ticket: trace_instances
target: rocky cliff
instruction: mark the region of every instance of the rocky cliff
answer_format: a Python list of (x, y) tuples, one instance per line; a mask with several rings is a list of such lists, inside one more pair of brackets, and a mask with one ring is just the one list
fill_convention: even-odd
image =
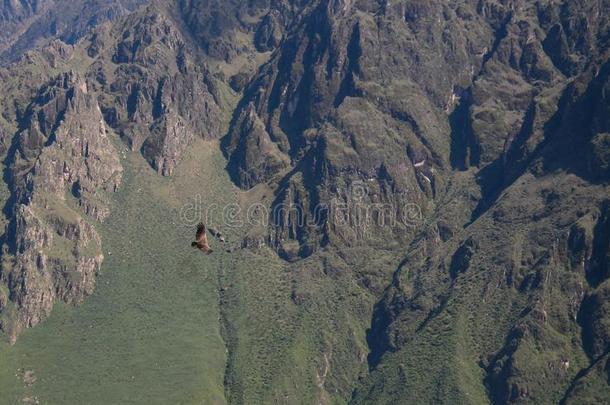
[[(607, 144), (608, 21), (600, 3), (547, 2), (357, 2), (339, 1), (312, 3), (292, 23), (278, 49), (246, 89), (225, 146), (235, 183), (247, 189), (262, 183), (277, 183), (276, 205), (301, 207), (271, 224), (271, 242), (282, 256), (292, 260), (312, 254), (321, 246), (343, 247), (397, 242), (409, 250), (375, 310), (368, 337), (370, 374), (352, 398), (356, 403), (407, 397), (443, 401), (458, 397), (467, 402), (477, 391), (494, 403), (573, 401), (575, 392), (588, 396), (585, 379), (607, 378), (598, 373), (608, 354), (602, 349), (591, 355), (591, 336), (587, 305), (597, 300), (607, 275), (590, 277), (604, 267), (585, 253), (577, 266), (572, 260), (570, 242), (575, 229), (582, 229), (581, 249), (591, 252), (592, 246), (603, 246), (601, 263), (607, 260), (608, 244), (602, 235), (596, 243), (593, 229), (604, 235), (608, 189)], [(350, 184), (362, 189), (367, 207), (378, 202), (397, 210), (415, 205), (426, 218), (424, 229), (414, 236), (409, 227), (383, 227), (377, 234), (355, 219)], [(340, 201), (352, 215), (339, 226), (324, 212), (319, 222), (302, 221), (333, 201)], [(475, 387), (464, 377), (470, 373), (448, 363), (473, 356), (479, 359), (463, 366), (483, 371), (482, 383)], [(445, 360), (433, 356), (433, 345), (451, 346)]]
[[(298, 342), (291, 348), (301, 363), (289, 375), (312, 379), (311, 395), (319, 402), (398, 403), (407, 398), (416, 403), (599, 403), (607, 399), (610, 375), (608, 315), (610, 232), (609, 208), (610, 152), (610, 22), (607, 1), (487, 0), (443, 1), (186, 1), (158, 2), (109, 23), (102, 24), (74, 43), (54, 42), (3, 71), (6, 93), (0, 125), (6, 156), (6, 182), (10, 186), (0, 288), (2, 327), (14, 341), (21, 328), (35, 325), (50, 312), (54, 299), (75, 303), (91, 292), (103, 257), (94, 224), (107, 216), (113, 190), (120, 186), (121, 164), (110, 137), (138, 152), (159, 175), (170, 177), (195, 138), (220, 139), (230, 177), (248, 196), (269, 195), (255, 202), (270, 209), (269, 226), (246, 238), (244, 247), (270, 247), (285, 261), (290, 287), (279, 291), (304, 325), (313, 319), (320, 330), (306, 330), (307, 357)], [(243, 383), (255, 366), (239, 360), (234, 351), (263, 352), (263, 343), (239, 341), (234, 335), (241, 302), (246, 313), (256, 307), (249, 297), (226, 298), (222, 289), (229, 355), (224, 388), (230, 401), (248, 403)], [(45, 4), (20, 2), (21, 9), (6, 4), (5, 20), (13, 24), (39, 15)], [(278, 399), (292, 383), (272, 374), (262, 384)], [(289, 337), (268, 336), (271, 341), (285, 343)]]
[(169, 175), (179, 161), (182, 154), (196, 136), (211, 139), (219, 137), (224, 118), (219, 106), (222, 102), (220, 92), (210, 72), (194, 57), (192, 48), (186, 43), (178, 26), (155, 9), (151, 8), (130, 16), (120, 24), (97, 32), (92, 37), (87, 52), (96, 60), (89, 73), (102, 93), (101, 102), (106, 121), (114, 128), (133, 150), (141, 150), (142, 154), (160, 174)]
[[(5, 178), (10, 185), (11, 197), (4, 207), (10, 222), (4, 238), (3, 266), (0, 279), (5, 286), (1, 301), (2, 327), (13, 343), (23, 328), (34, 326), (48, 316), (56, 300), (77, 304), (94, 291), (95, 278), (103, 261), (101, 241), (95, 229), (95, 223), (104, 220), (109, 214), (111, 195), (120, 185), (123, 171), (114, 138), (121, 139), (132, 149), (138, 151), (160, 175), (169, 176), (195, 137), (218, 138), (224, 119), (220, 110), (221, 96), (214, 79), (204, 65), (199, 64), (183, 38), (183, 34), (170, 16), (153, 7), (131, 15), (113, 25), (103, 25), (76, 46), (53, 43), (38, 52), (26, 54), (15, 66), (15, 70), (21, 70), (25, 77), (14, 79), (12, 67), (5, 71), (5, 89), (22, 88), (22, 94), (14, 93), (3, 103), (6, 131), (15, 131), (15, 136), (3, 139), (7, 153)], [(74, 66), (83, 73), (71, 71), (53, 77), (53, 71), (67, 69), (76, 57), (85, 58), (85, 65)]]
[(78, 302), (93, 291), (96, 275), (103, 260), (100, 238), (89, 221), (102, 220), (108, 215), (107, 193), (115, 190), (121, 183), (122, 169), (117, 152), (111, 142), (97, 101), (89, 92), (86, 82), (76, 74), (71, 72), (60, 76), (41, 89), (27, 110), (20, 129), (15, 137), (7, 158), (11, 168), (9, 174), (12, 196), (6, 208), (10, 213), (11, 219), (4, 248), (1, 279), (11, 293), (4, 300), (2, 315), (2, 328), (13, 342), (23, 327), (33, 327), (48, 315), (56, 298), (66, 302)]
[(72, 44), (85, 35), (96, 26), (106, 21), (111, 21), (127, 14), (146, 2), (141, 0), (89, 1), (39, 0), (6, 0), (0, 7), (0, 30), (4, 33), (0, 39), (0, 63), (4, 64), (16, 61), (23, 53), (37, 46), (42, 46), (54, 39), (59, 38), (64, 42)]

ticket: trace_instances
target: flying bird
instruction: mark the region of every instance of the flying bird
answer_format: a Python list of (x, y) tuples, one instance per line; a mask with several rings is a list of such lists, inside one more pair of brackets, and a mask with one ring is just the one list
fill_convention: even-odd
[(207, 255), (211, 254), (214, 251), (210, 247), (208, 241), (206, 233), (206, 227), (204, 223), (199, 223), (197, 228), (196, 237), (196, 241), (192, 242), (191, 246), (197, 248)]

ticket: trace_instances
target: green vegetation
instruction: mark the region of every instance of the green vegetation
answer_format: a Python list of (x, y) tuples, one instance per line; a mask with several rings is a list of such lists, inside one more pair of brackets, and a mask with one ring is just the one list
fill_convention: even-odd
[[(14, 403), (28, 398), (50, 404), (77, 403), (224, 403), (227, 396), (235, 403), (271, 403), (288, 399), (313, 402), (328, 395), (320, 387), (334, 393), (333, 400), (342, 403), (357, 376), (366, 370), (365, 329), (369, 321), (373, 297), (356, 284), (349, 270), (351, 265), (373, 275), (381, 268), (388, 274), (399, 259), (386, 254), (374, 256), (363, 249), (354, 249), (347, 253), (350, 263), (329, 256), (289, 266), (268, 249), (224, 251), (238, 245), (247, 228), (222, 227), (221, 210), (215, 210), (212, 224), (221, 228), (228, 241), (226, 246), (211, 238), (214, 255), (205, 256), (190, 247), (196, 223), (183, 223), (180, 213), (183, 205), (195, 203), (200, 195), (203, 207), (250, 200), (248, 193), (240, 192), (230, 183), (216, 142), (197, 141), (171, 178), (158, 177), (138, 153), (126, 152), (124, 183), (112, 198), (111, 217), (99, 226), (105, 259), (94, 294), (77, 307), (57, 304), (50, 317), (40, 325), (23, 333), (15, 346), (0, 343), (1, 368), (0, 381), (1, 403)], [(348, 335), (338, 334), (336, 330), (348, 330)]]
[[(324, 2), (160, 1), (94, 31), (73, 47), (57, 41), (0, 70), (0, 137), (4, 148), (19, 144), (18, 154), (2, 160), (14, 184), (0, 184), (0, 201), (20, 195), (37, 214), (17, 219), (18, 233), (6, 232), (0, 288), (0, 320), (10, 338), (40, 318), (44, 321), (20, 335), (15, 347), (0, 342), (0, 403), (90, 404), (123, 403), (287, 404), (454, 403), (604, 403), (609, 396), (610, 206), (608, 199), (610, 62), (605, 51), (610, 21), (597, 2), (403, 1), (372, 4), (345, 1), (335, 8)], [(324, 211), (321, 226), (290, 223), (248, 226), (238, 223), (250, 204), (302, 207), (305, 213), (334, 202), (347, 207), (345, 223)], [(75, 260), (105, 255), (95, 292), (77, 307), (59, 303), (52, 290), (92, 290), (88, 274), (75, 269)], [(97, 231), (87, 240), (56, 236), (44, 252), (51, 265), (46, 267), (30, 237), (87, 219)], [(209, 237), (214, 254), (209, 257), (190, 247), (199, 220), (221, 231), (227, 242)], [(386, 214), (404, 216), (409, 224), (366, 223), (360, 202), (375, 204), (372, 220)], [(111, 212), (102, 225), (82, 213), (88, 213)], [(117, 194), (95, 189), (112, 190), (122, 168), (125, 176)], [(58, 144), (56, 150), (41, 163), (38, 152)], [(95, 144), (108, 132), (115, 146)], [(56, 190), (66, 191), (65, 201), (54, 202)], [(57, 187), (48, 189), (29, 186), (52, 182)], [(47, 317), (53, 298), (56, 308)]]
[[(225, 258), (220, 248), (217, 255), (205, 257), (189, 246), (195, 228), (180, 223), (179, 209), (193, 190), (206, 190), (205, 201), (216, 201), (231, 195), (231, 186), (224, 174), (215, 145), (202, 142), (194, 147), (189, 158), (198, 166), (199, 172), (177, 170), (176, 180), (159, 178), (137, 154), (129, 154), (123, 163), (126, 168), (124, 184), (114, 198), (112, 215), (100, 228), (102, 236), (105, 260), (95, 293), (82, 306), (72, 307), (57, 305), (51, 317), (36, 328), (27, 331), (13, 348), (0, 342), (0, 381), (1, 403), (17, 403), (26, 398), (36, 398), (48, 404), (81, 403), (93, 404), (142, 402), (151, 403), (224, 403), (223, 374), (225, 366), (225, 349), (220, 333), (216, 271)], [(29, 384), (23, 381), (25, 371), (32, 371), (37, 381)], [(157, 198), (164, 193), (165, 199)]]

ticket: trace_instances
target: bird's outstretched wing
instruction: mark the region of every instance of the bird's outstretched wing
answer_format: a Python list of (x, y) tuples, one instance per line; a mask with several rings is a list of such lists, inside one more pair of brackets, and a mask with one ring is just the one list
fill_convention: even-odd
[(206, 228), (204, 224), (203, 223), (199, 223), (197, 227), (196, 238), (196, 239), (198, 242), (205, 238), (206, 238)]
[(203, 252), (207, 254), (211, 254), (212, 252), (208, 242), (205, 225), (203, 223), (199, 223), (197, 228), (196, 237), (196, 241), (194, 245)]

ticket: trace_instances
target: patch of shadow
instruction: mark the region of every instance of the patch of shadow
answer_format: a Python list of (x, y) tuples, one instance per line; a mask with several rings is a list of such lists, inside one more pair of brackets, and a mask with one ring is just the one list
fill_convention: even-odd
[(480, 158), (480, 149), (476, 141), (471, 127), (470, 114), (470, 108), (472, 104), (472, 99), (471, 88), (463, 91), (459, 103), (449, 117), (451, 146), (450, 147), (450, 161), (452, 169), (466, 171), (470, 166), (478, 166)]

